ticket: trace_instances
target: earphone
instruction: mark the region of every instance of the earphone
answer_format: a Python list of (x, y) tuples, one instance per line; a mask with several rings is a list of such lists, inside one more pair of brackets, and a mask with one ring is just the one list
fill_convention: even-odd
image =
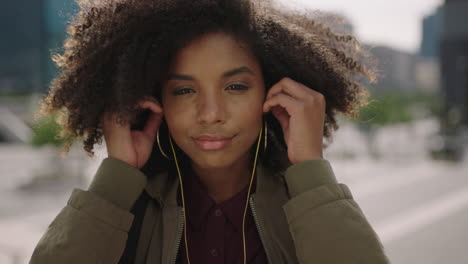
[[(263, 131), (263, 127), (261, 127), (260, 132), (258, 139), (257, 144), (253, 167), (251, 176), (247, 195), (246, 204), (244, 210), (242, 225), (243, 241), (243, 263), (246, 264), (246, 250), (245, 227), (245, 219), (247, 212), (248, 204), (255, 171), (256, 171), (256, 167), (261, 137)], [(183, 210), (184, 232), (184, 240), (186, 253), (187, 261), (190, 264), (190, 260), (189, 255), (187, 237), (187, 225), (186, 216), (185, 203), (183, 187), (183, 183), (178, 162), (175, 151), (172, 141), (171, 137), (169, 135), (169, 139), (175, 162), (178, 174), (180, 187), (181, 187), (181, 193)]]

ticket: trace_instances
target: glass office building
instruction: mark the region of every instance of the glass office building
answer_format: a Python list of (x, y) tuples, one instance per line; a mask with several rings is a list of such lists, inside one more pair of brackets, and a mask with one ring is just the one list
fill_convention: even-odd
[(76, 5), (73, 0), (17, 0), (2, 2), (2, 7), (0, 11), (1, 38), (0, 45), (0, 93), (21, 92), (45, 92), (50, 81), (56, 73), (57, 69), (51, 60), (51, 51), (60, 47), (65, 36), (66, 21), (68, 20), (68, 16), (77, 10)]

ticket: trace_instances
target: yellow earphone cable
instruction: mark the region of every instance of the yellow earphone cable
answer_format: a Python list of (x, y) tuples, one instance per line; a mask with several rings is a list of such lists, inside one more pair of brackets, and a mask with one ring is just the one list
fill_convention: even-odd
[[(245, 227), (245, 219), (247, 211), (250, 195), (252, 185), (255, 171), (256, 171), (256, 167), (258, 154), (263, 127), (260, 130), (260, 135), (258, 139), (256, 151), (253, 168), (250, 180), (247, 197), (246, 204), (244, 210), (242, 226), (243, 236), (243, 263), (246, 264), (246, 250)], [(182, 179), (179, 167), (177, 158), (175, 152), (172, 141), (169, 135), (169, 139), (174, 158), (177, 170), (181, 189), (181, 193), (183, 209), (184, 231), (184, 236), (186, 255), (188, 264), (190, 264), (190, 260), (189, 255), (187, 239), (187, 224), (186, 217), (185, 202)]]

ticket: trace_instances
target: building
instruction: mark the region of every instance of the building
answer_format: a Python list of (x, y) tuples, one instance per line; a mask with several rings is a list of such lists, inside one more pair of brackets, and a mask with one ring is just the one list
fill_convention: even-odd
[(68, 15), (74, 12), (76, 8), (74, 0), (17, 0), (15, 1), (4, 1), (0, 10), (1, 39), (0, 44), (0, 92), (45, 92), (48, 84), (55, 74), (57, 70), (51, 59), (51, 50), (60, 47), (65, 36), (66, 21), (68, 20)]
[(439, 49), (441, 33), (442, 29), (443, 11), (443, 6), (437, 8), (435, 12), (427, 16), (423, 19), (422, 26), (422, 39), (420, 47), (420, 56), (427, 58), (439, 58)]
[(462, 125), (468, 125), (468, 25), (467, 21), (468, 7), (468, 0), (446, 0), (443, 10), (443, 17), (441, 41), (440, 45), (441, 63), (442, 88), (446, 114), (445, 119), (449, 127)]
[(386, 46), (377, 46), (369, 48), (370, 51), (377, 62), (379, 73), (379, 78), (377, 83), (372, 86), (375, 91), (389, 92), (387, 91), (395, 92), (412, 93), (416, 92), (429, 93), (435, 93), (439, 91), (440, 83), (440, 73), (439, 64), (436, 59), (423, 57), (417, 54), (402, 51)]
[[(42, 14), (37, 10), (41, 10), (42, 5), (41, 1), (18, 0), (16, 1), (4, 1), (0, 10), (1, 39), (0, 44), (0, 92), (23, 91), (28, 91), (33, 87), (37, 87), (41, 81), (41, 59), (40, 52), (43, 40), (42, 23)], [(35, 29), (31, 31), (31, 27)]]
[(440, 122), (441, 132), (443, 140), (440, 148), (433, 151), (433, 156), (447, 159), (462, 160), (466, 146), (468, 142), (468, 25), (467, 21), (468, 7), (468, 0), (445, 0), (442, 12), (441, 32), (440, 39), (439, 48), (441, 72), (441, 95), (443, 103), (442, 112), (440, 118)]

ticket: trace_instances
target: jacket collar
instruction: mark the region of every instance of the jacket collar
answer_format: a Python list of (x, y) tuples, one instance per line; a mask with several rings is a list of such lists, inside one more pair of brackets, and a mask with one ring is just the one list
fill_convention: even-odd
[[(290, 199), (284, 178), (284, 171), (280, 172), (275, 172), (268, 168), (258, 163), (256, 169), (256, 190), (252, 197), (257, 214), (258, 225), (263, 229), (264, 240), (268, 247), (272, 264), (281, 263), (285, 259), (296, 259), (294, 244), (288, 228), (288, 223), (283, 211), (283, 206)], [(169, 175), (167, 171), (159, 174), (149, 180), (145, 189), (149, 195), (159, 202), (162, 209), (163, 219), (165, 226), (163, 230), (162, 241), (170, 241), (163, 244), (162, 253), (162, 259), (168, 261), (172, 260), (171, 247), (176, 239), (174, 230), (177, 228), (177, 214), (178, 210), (177, 199), (178, 175)], [(294, 263), (298, 263), (297, 259)]]
[[(162, 205), (171, 206), (177, 206), (177, 203), (174, 188), (177, 188), (179, 184), (178, 175), (169, 175), (169, 171), (164, 171), (149, 179), (145, 189), (150, 196)], [(265, 166), (259, 161), (256, 166), (256, 178), (255, 176), (256, 184), (256, 196), (267, 196), (274, 195), (274, 191), (276, 190), (278, 182), (283, 180), (283, 172), (275, 172)]]

